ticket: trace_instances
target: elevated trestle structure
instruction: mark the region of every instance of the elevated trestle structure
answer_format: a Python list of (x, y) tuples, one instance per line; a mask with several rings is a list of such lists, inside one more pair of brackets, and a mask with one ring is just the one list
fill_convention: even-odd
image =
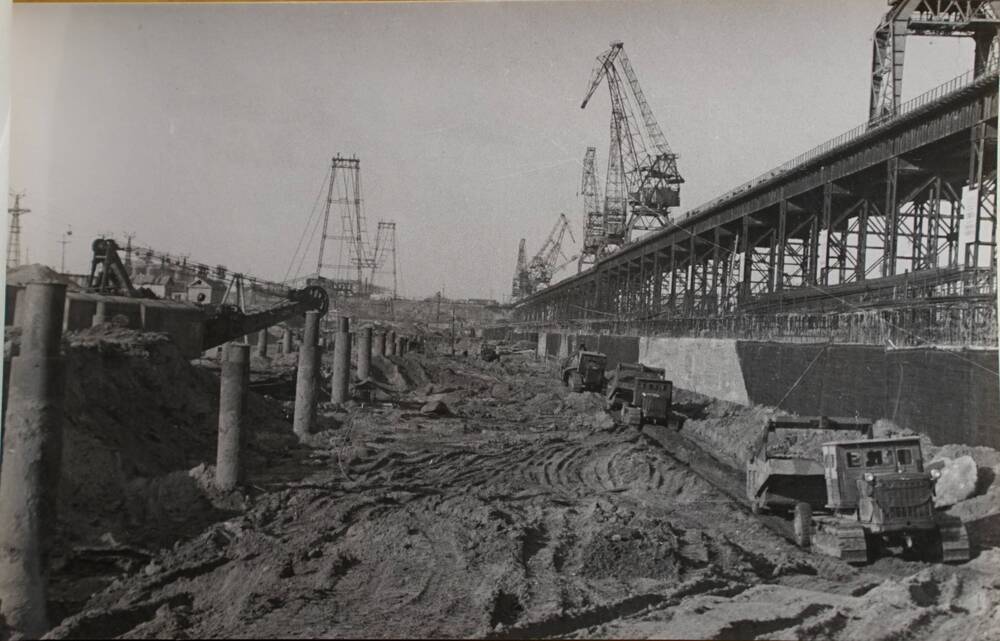
[(973, 333), (983, 326), (995, 346), (997, 123), (998, 76), (995, 64), (977, 74), (968, 73), (902, 105), (895, 115), (874, 119), (733, 190), (597, 262), (593, 267), (534, 294), (515, 305), (513, 318), (529, 325), (577, 324), (620, 331), (676, 331), (730, 328), (735, 332), (755, 318), (791, 313), (812, 315), (906, 308), (921, 316), (928, 327), (947, 319)]

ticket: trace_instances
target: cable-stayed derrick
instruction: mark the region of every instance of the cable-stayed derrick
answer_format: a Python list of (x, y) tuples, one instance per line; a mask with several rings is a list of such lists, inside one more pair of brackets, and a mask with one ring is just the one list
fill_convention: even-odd
[[(646, 99), (621, 42), (613, 42), (610, 49), (599, 56), (592, 75), (589, 88), (581, 107), (585, 107), (601, 82), (606, 80), (611, 100), (611, 137), (605, 195), (607, 246), (621, 245), (630, 241), (632, 232), (657, 229), (667, 224), (670, 209), (679, 205), (679, 187), (683, 180), (677, 168), (677, 155), (671, 151)], [(636, 119), (633, 101), (641, 117)], [(623, 223), (619, 232), (619, 219)]]
[(890, 9), (882, 19), (873, 34), (873, 48), (870, 93), (870, 120), (876, 122), (897, 114), (901, 101), (906, 35), (973, 37), (975, 41), (975, 58), (974, 67), (976, 75), (997, 64), (1000, 27), (1000, 3), (996, 0), (889, 0)]
[[(360, 161), (356, 158), (343, 158), (339, 155), (332, 159), (330, 179), (317, 265), (317, 276), (322, 278), (324, 266), (334, 268), (333, 288), (336, 293), (359, 295), (371, 294), (371, 283), (365, 274), (377, 266), (372, 252), (368, 246), (368, 235), (361, 195)], [(340, 241), (337, 263), (333, 264), (324, 263), (326, 240)], [(341, 217), (341, 228), (339, 233), (330, 233), (330, 216), (335, 207)]]

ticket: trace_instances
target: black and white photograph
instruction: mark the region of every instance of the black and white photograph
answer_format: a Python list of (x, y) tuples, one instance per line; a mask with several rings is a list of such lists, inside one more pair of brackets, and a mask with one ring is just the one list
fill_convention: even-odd
[(451, 2), (65, 2), (0, 0), (0, 187), (7, 192), (0, 468), (0, 639), (364, 638), (991, 641), (1000, 639), (1000, 354), (998, 348), (997, 199), (1000, 0), (463, 0)]

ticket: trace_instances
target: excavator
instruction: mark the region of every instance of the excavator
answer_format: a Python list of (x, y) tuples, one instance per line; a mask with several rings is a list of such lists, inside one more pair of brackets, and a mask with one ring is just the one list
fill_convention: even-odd
[(242, 302), (242, 275), (233, 274), (230, 288), (237, 291), (236, 304), (227, 304), (227, 298), (216, 304), (158, 298), (151, 290), (133, 285), (119, 254), (119, 246), (113, 239), (99, 238), (93, 241), (91, 266), (84, 290), (67, 292), (64, 330), (90, 328), (98, 311), (104, 319), (114, 319), (116, 323), (130, 328), (164, 332), (170, 335), (187, 358), (194, 358), (210, 349), (240, 337), (272, 326), (313, 310), (325, 315), (329, 309), (329, 296), (321, 286), (308, 286), (302, 289), (288, 289), (283, 292), (283, 300), (264, 309), (248, 312)]

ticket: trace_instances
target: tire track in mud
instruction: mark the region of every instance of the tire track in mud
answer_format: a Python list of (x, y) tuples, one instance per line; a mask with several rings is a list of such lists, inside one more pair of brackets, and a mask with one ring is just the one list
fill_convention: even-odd
[[(335, 433), (327, 449), (305, 451), (299, 475), (261, 497), (246, 519), (257, 537), (252, 556), (201, 580), (188, 636), (287, 634), (289, 630), (316, 636), (546, 636), (566, 634), (671, 603), (678, 583), (719, 573), (705, 589), (726, 589), (730, 574), (755, 578), (751, 552), (730, 541), (722, 524), (742, 509), (678, 458), (633, 428), (618, 426), (600, 429), (587, 422), (592, 414), (583, 410), (525, 420), (489, 420), (480, 424), (466, 417), (389, 419), (368, 416), (349, 431)], [(511, 399), (504, 410), (514, 416), (522, 405)], [(234, 595), (247, 604), (233, 607)], [(162, 598), (160, 591), (144, 600)]]

